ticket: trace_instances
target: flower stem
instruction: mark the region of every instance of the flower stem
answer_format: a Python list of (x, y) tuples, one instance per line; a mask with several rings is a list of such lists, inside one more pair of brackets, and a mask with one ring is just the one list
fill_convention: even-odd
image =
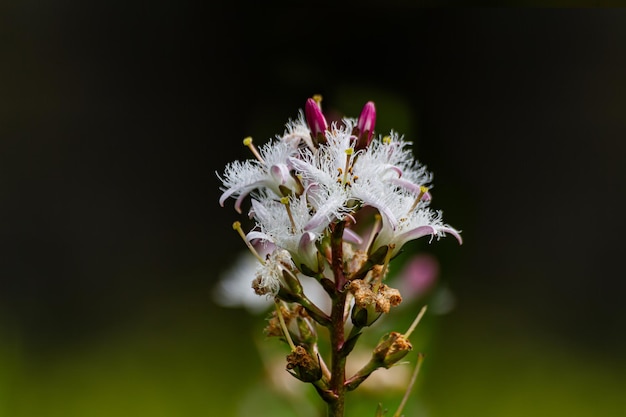
[(333, 400), (328, 403), (328, 417), (343, 417), (344, 413), (345, 393), (346, 393), (345, 380), (346, 355), (342, 349), (345, 341), (344, 328), (344, 314), (345, 292), (340, 292), (333, 301), (331, 317), (332, 324), (331, 329), (331, 371), (330, 390), (334, 393)]
[(331, 241), (332, 255), (331, 263), (335, 281), (335, 292), (332, 297), (331, 324), (330, 328), (331, 354), (331, 378), (329, 388), (334, 395), (328, 402), (328, 417), (344, 417), (346, 387), (345, 384), (345, 377), (346, 355), (343, 349), (345, 338), (344, 330), (345, 328), (345, 305), (348, 292), (344, 289), (346, 282), (343, 267), (343, 238), (344, 222), (339, 222), (333, 226)]
[(425, 356), (421, 353), (418, 354), (417, 364), (412, 375), (408, 386), (397, 410), (392, 417), (400, 417), (403, 410), (408, 400), (410, 393), (419, 373), (424, 357)]

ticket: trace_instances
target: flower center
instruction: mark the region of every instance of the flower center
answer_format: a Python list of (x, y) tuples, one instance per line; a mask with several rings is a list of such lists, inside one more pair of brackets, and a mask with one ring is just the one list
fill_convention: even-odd
[(353, 175), (353, 165), (357, 158), (353, 158), (354, 152), (354, 148), (349, 148), (345, 150), (346, 156), (345, 168), (338, 168), (338, 173), (337, 182), (344, 186), (344, 187), (352, 185), (352, 182), (356, 181), (359, 177)]

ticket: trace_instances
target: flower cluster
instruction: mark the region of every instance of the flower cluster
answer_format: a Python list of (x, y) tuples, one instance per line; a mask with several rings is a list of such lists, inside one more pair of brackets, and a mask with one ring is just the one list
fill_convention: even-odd
[[(428, 188), (432, 175), (414, 160), (408, 143), (396, 133), (374, 139), (375, 111), (374, 103), (368, 102), (357, 120), (345, 118), (342, 125), (328, 125), (322, 113), (319, 101), (311, 97), (306, 103), (306, 110), (297, 120), (288, 122), (285, 133), (254, 151), (257, 159), (229, 163), (220, 179), (223, 184), (223, 193), (219, 201), (222, 206), (229, 197), (236, 198), (235, 208), (239, 213), (245, 196), (251, 195), (251, 209), (249, 214), (256, 222), (256, 227), (245, 236), (249, 242), (258, 240), (280, 251), (288, 251), (296, 268), (306, 275), (315, 276), (323, 271), (327, 258), (329, 227), (332, 223), (346, 221), (343, 238), (370, 255), (379, 252), (379, 260), (389, 251), (391, 257), (395, 256), (406, 242), (428, 235), (442, 237), (448, 232), (461, 241), (459, 233), (453, 228), (443, 223), (441, 213), (429, 209), (430, 195)], [(368, 206), (380, 214), (381, 223), (364, 230), (357, 222), (357, 215)], [(277, 293), (280, 274), (270, 273), (264, 277), (266, 292)], [(246, 138), (245, 145), (252, 146), (252, 138)], [(369, 246), (362, 247), (365, 238), (369, 238)]]
[[(285, 132), (257, 148), (250, 137), (243, 140), (256, 158), (229, 163), (223, 172), (217, 174), (222, 183), (220, 205), (233, 198), (235, 211), (241, 213), (249, 196), (248, 214), (255, 224), (246, 234), (237, 221), (234, 226), (259, 261), (256, 277), (250, 277), (255, 294), (276, 298), (277, 308), (271, 323), (273, 334), (281, 323), (283, 339), (291, 345), (292, 354), (288, 358), (288, 369), (297, 378), (314, 384), (321, 396), (329, 405), (330, 415), (339, 416), (343, 411), (343, 393), (356, 387), (372, 371), (359, 373), (356, 379), (346, 379), (342, 367), (362, 328), (370, 325), (402, 300), (400, 293), (384, 284), (389, 262), (397, 256), (407, 242), (427, 236), (432, 239), (452, 235), (461, 243), (460, 232), (443, 222), (441, 213), (430, 208), (431, 195), (429, 189), (432, 177), (425, 167), (413, 158), (409, 142), (393, 130), (386, 136), (375, 135), (376, 111), (373, 101), (367, 102), (357, 119), (347, 117), (338, 122), (328, 123), (322, 111), (320, 95), (308, 99), (296, 119), (287, 122)], [(318, 280), (330, 299), (331, 311), (326, 311), (307, 297), (301, 284), (302, 279)], [(317, 352), (315, 328), (318, 324), (330, 329), (333, 348), (331, 365), (327, 366)], [(382, 347), (375, 350), (369, 368), (389, 367), (408, 352), (411, 344), (403, 340), (403, 354), (386, 355)], [(349, 314), (352, 330), (347, 337), (343, 331)], [(298, 322), (297, 326), (289, 325), (284, 320)]]

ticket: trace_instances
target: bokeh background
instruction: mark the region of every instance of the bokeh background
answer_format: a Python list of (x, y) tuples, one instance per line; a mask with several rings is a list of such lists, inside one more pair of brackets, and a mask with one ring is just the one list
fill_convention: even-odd
[[(416, 157), (434, 172), (433, 206), (443, 210), (445, 221), (464, 231), (462, 247), (450, 238), (409, 247), (439, 261), (437, 288), (386, 322), (404, 329), (421, 306), (444, 293), (449, 308), (428, 312), (416, 332), (415, 346), (426, 358), (405, 415), (435, 417), (626, 416), (626, 286), (623, 248), (626, 166), (626, 11), (614, 9), (431, 9), (409, 8), (307, 9), (231, 8), (182, 1), (82, 3), (26, 1), (1, 7), (0, 48), (0, 417), (82, 417), (315, 416), (308, 402), (268, 383), (266, 362), (267, 350), (285, 353), (283, 345), (262, 339), (265, 315), (217, 303), (213, 289), (244, 248), (230, 224), (238, 218), (231, 205), (218, 207), (219, 185), (216, 175), (229, 161), (250, 157), (240, 140), (251, 134), (259, 143), (279, 133), (312, 94), (322, 94), (325, 110), (356, 117), (367, 99), (377, 102), (379, 134), (394, 128), (414, 143)], [(349, 415), (372, 415), (379, 401), (393, 413), (402, 392), (385, 388), (349, 399)]]

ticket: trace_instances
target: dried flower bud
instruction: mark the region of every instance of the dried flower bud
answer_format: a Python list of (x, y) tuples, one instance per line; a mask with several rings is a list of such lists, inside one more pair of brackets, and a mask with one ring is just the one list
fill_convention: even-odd
[(355, 303), (352, 309), (351, 316), (352, 323), (357, 327), (364, 327), (372, 325), (382, 314), (382, 311), (377, 310), (376, 295), (371, 289), (371, 285), (363, 280), (355, 280), (350, 283), (348, 289), (354, 296)]
[(403, 334), (396, 332), (391, 332), (384, 336), (383, 337), (373, 352), (372, 357), (379, 365), (381, 367), (389, 368), (405, 356), (412, 350), (412, 346), (410, 342)]
[(290, 353), (287, 357), (287, 364), (286, 368), (289, 373), (298, 379), (304, 382), (314, 382), (320, 380), (322, 376), (322, 371), (318, 359), (309, 354), (303, 346), (297, 346), (295, 350)]
[(391, 307), (394, 307), (398, 305), (402, 302), (402, 298), (400, 292), (396, 289), (390, 287), (385, 284), (380, 284), (378, 291), (376, 300), (377, 310), (385, 313), (389, 312)]
[(363, 327), (372, 325), (383, 313), (388, 313), (391, 307), (399, 305), (403, 301), (399, 291), (384, 284), (379, 284), (374, 287), (372, 283), (369, 283), (362, 280), (352, 280), (348, 288), (354, 296), (355, 303), (352, 310), (351, 317), (353, 324), (358, 327)]

